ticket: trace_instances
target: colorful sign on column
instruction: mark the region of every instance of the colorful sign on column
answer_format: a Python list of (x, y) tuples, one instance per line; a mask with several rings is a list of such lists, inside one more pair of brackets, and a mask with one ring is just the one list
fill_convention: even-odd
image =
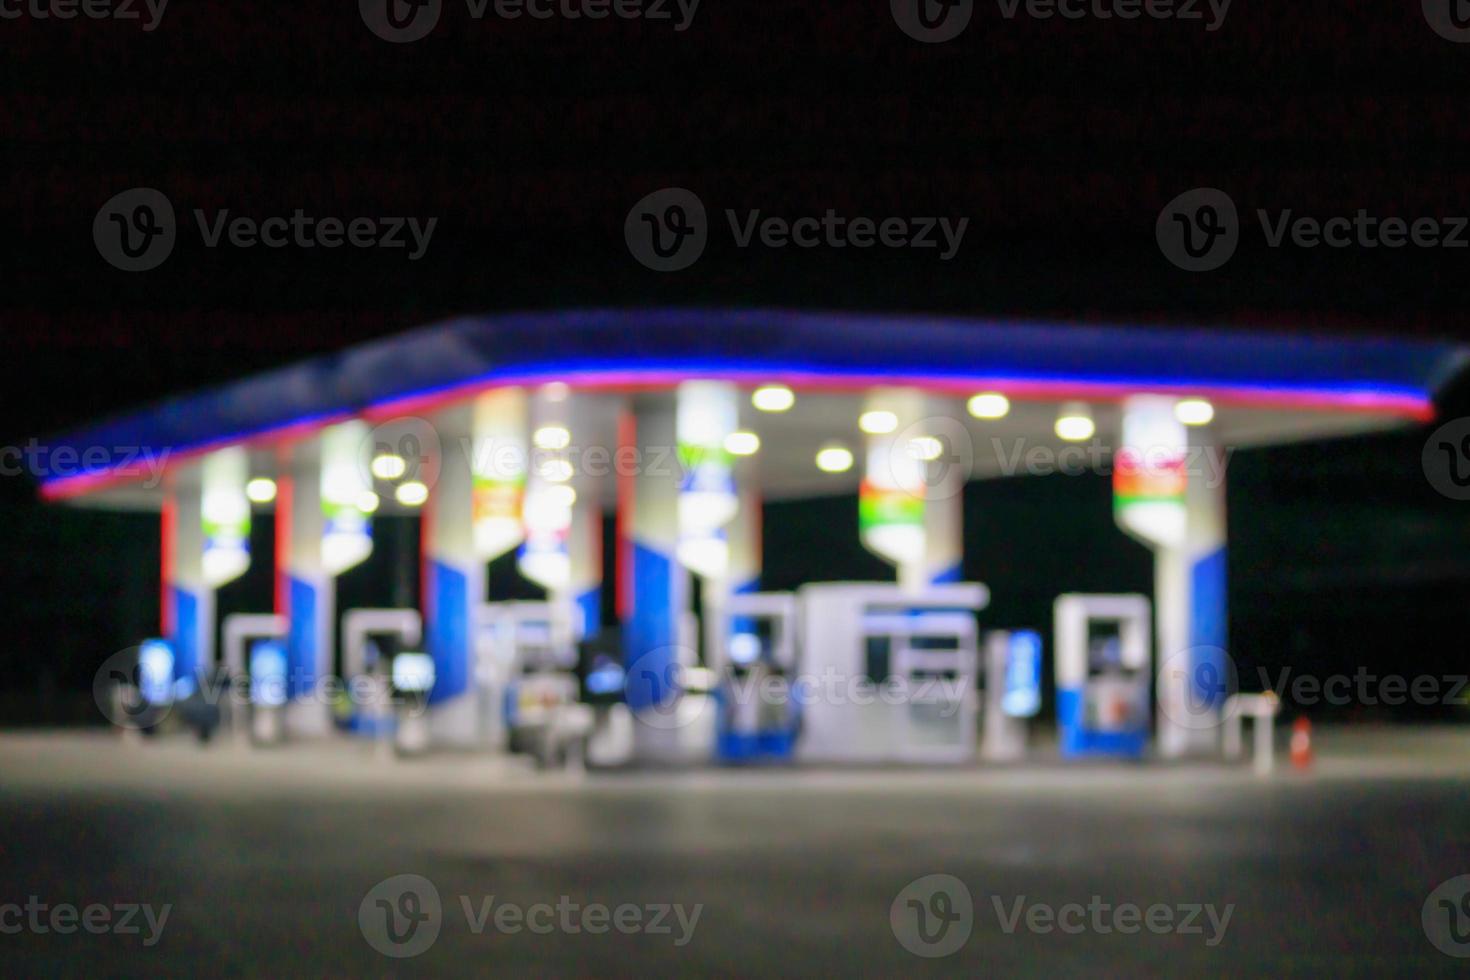
[(922, 418), (923, 394), (909, 389), (880, 388), (871, 390), (865, 400), (864, 413), (870, 417), (881, 414), (887, 422), (868, 434), (864, 476), (859, 493), (859, 539), (868, 550), (899, 567), (901, 579), (908, 578), (904, 569), (915, 570), (923, 563), (925, 551), (925, 502), (924, 463), (911, 444), (915, 434), (912, 426)]
[(555, 397), (544, 388), (530, 397), (530, 417), (532, 436), (531, 468), (526, 478), (522, 519), (524, 539), (518, 558), (518, 567), (527, 578), (540, 585), (556, 598), (565, 599), (571, 577), (569, 538), (577, 494), (573, 481), (575, 470), (569, 453), (572, 437), (569, 421), (569, 408), (565, 392), (557, 388)]
[(250, 505), (245, 489), (249, 474), (249, 457), (244, 447), (232, 447), (209, 454), (202, 462), (202, 494), (201, 515), (203, 539), (203, 573), (205, 581), (211, 588), (217, 588), (239, 577), (249, 568), (251, 516)]
[(519, 388), (504, 388), (485, 393), (475, 399), (472, 410), (472, 449), (469, 455), (473, 472), (472, 517), (475, 549), (481, 558), (491, 560), (509, 551), (521, 542), (524, 535), (522, 513), (530, 454), (527, 442), (527, 409), (525, 392)]
[(1161, 753), (1173, 757), (1188, 751), (1197, 737), (1206, 742), (1217, 728), (1218, 710), (1234, 678), (1227, 682), (1228, 660), (1225, 654), (1225, 546), (1223, 466), (1214, 483), (1208, 471), (1190, 474), (1190, 432), (1176, 415), (1174, 398), (1145, 395), (1127, 399), (1123, 408), (1121, 445), (1114, 459), (1114, 509), (1118, 527), (1154, 548), (1158, 663), (1159, 737)]
[(1186, 462), (1188, 440), (1185, 428), (1174, 415), (1175, 399), (1155, 396), (1138, 396), (1127, 400), (1123, 409), (1121, 442), (1114, 460), (1114, 504), (1115, 518), (1120, 528), (1152, 547), (1176, 547), (1184, 541), (1186, 521), (1185, 497), (1188, 481)]
[(676, 397), (677, 456), (681, 472), (678, 503), (679, 539), (677, 554), (682, 565), (705, 578), (722, 577), (729, 562), (729, 544), (725, 526), (735, 517), (739, 504), (734, 473), (734, 458), (725, 447), (726, 440), (738, 427), (738, 389), (728, 382), (693, 381), (680, 384)]
[(369, 474), (370, 430), (365, 422), (354, 420), (325, 428), (321, 433), (320, 500), (324, 522), (321, 546), (323, 567), (327, 574), (335, 576), (367, 559), (372, 551), (371, 517), (362, 508), (363, 497), (370, 489)]

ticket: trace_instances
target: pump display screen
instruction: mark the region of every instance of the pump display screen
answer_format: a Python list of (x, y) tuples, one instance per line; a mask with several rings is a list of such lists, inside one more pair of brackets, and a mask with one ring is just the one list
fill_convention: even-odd
[(1008, 716), (1022, 718), (1035, 716), (1039, 712), (1041, 700), (1040, 686), (1042, 645), (1040, 635), (1034, 631), (1016, 631), (1009, 636), (1005, 677), (1001, 703), (1003, 712)]
[(287, 699), (287, 653), (284, 641), (272, 639), (258, 640), (252, 645), (249, 666), (251, 686), (251, 699), (254, 704), (272, 707), (284, 704)]
[(399, 653), (392, 661), (392, 684), (397, 690), (409, 693), (425, 693), (432, 689), (435, 679), (435, 670), (433, 660), (427, 653)]
[(137, 677), (139, 692), (144, 700), (151, 704), (165, 704), (172, 701), (174, 685), (173, 680), (175, 660), (173, 649), (168, 641), (161, 639), (143, 641), (139, 649)]
[(1090, 673), (1122, 673), (1125, 669), (1122, 660), (1121, 624), (1115, 621), (1093, 620), (1088, 623), (1088, 661)]

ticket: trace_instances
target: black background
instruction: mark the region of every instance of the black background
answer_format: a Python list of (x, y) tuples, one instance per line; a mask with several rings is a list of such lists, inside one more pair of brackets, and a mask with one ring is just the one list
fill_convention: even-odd
[[(460, 313), (526, 308), (716, 304), (917, 311), (1470, 339), (1464, 318), (1470, 250), (1268, 249), (1252, 216), (1256, 207), (1314, 216), (1444, 217), (1470, 214), (1466, 160), (1470, 47), (1437, 37), (1415, 3), (1235, 3), (1217, 33), (1197, 21), (1004, 20), (996, 3), (982, 3), (959, 40), (923, 46), (896, 28), (887, 3), (704, 0), (689, 31), (642, 21), (473, 21), (454, 0), (428, 39), (389, 45), (366, 30), (355, 4), (223, 4), (174, 0), (154, 33), (131, 21), (2, 19), (0, 319), (7, 351), (0, 443), (10, 444), (150, 400)], [(1231, 648), (1241, 665), (1412, 673), (1458, 671), (1467, 580), (1467, 509), (1434, 493), (1420, 467), (1425, 430), (1238, 455), (1231, 476)], [(62, 717), (66, 691), (86, 692), (95, 663), (156, 627), (157, 520), (38, 506), (29, 480), (1, 479), (0, 687), (58, 692), (42, 714)], [(1060, 477), (969, 488), (966, 571), (993, 584), (998, 625), (1045, 624), (1058, 591), (1149, 588), (1148, 556), (1112, 528), (1106, 480)], [(967, 216), (972, 222), (958, 258), (942, 264), (932, 252), (736, 249), (721, 230), (724, 208), (778, 215)], [(204, 248), (192, 226), (193, 208), (250, 216), (438, 216), (429, 255), (413, 264), (399, 251)], [(669, 184), (695, 190), (716, 220), (710, 248), (693, 269), (663, 276), (638, 266), (623, 246), (623, 220), (635, 200)], [(92, 220), (104, 200), (133, 185), (163, 190), (181, 216), (180, 244), (161, 269), (130, 275), (107, 266), (92, 245)], [(1241, 249), (1221, 271), (1189, 275), (1162, 259), (1153, 226), (1163, 204), (1196, 185), (1228, 191), (1245, 218)], [(823, 528), (820, 507), (796, 507), (768, 518), (767, 585), (872, 574), (848, 521)], [(388, 602), (396, 537), (388, 533), (358, 595)], [(268, 601), (260, 568), (221, 598), (221, 611)], [(1459, 387), (1444, 398), (1447, 417), (1465, 412)]]

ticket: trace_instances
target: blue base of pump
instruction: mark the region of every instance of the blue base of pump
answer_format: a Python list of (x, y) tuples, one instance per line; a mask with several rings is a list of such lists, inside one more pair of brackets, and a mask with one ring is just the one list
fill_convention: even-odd
[(1106, 757), (1141, 759), (1146, 752), (1149, 736), (1148, 726), (1118, 731), (1098, 731), (1082, 725), (1083, 709), (1082, 691), (1058, 688), (1057, 693), (1057, 710), (1060, 752), (1063, 758)]

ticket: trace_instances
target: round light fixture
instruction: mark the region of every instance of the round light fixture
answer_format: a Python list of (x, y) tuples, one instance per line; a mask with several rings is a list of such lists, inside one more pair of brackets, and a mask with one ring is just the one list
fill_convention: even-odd
[(817, 453), (815, 461), (818, 468), (822, 471), (828, 473), (843, 473), (851, 469), (854, 463), (854, 458), (852, 452), (844, 446), (834, 444), (824, 447)]
[(795, 399), (794, 392), (788, 387), (784, 385), (766, 385), (756, 389), (752, 394), (751, 400), (754, 407), (763, 412), (783, 412), (788, 410), (794, 405)]
[(1010, 401), (1004, 394), (991, 392), (977, 394), (970, 399), (967, 405), (968, 413), (977, 419), (992, 420), (1004, 418), (1010, 412)]
[(247, 499), (254, 503), (261, 504), (266, 504), (275, 500), (277, 495), (277, 483), (270, 478), (258, 477), (250, 480), (246, 483), (245, 491)]
[(395, 487), (395, 499), (401, 504), (408, 507), (417, 507), (423, 505), (428, 499), (429, 491), (426, 485), (418, 481), (407, 481)]

